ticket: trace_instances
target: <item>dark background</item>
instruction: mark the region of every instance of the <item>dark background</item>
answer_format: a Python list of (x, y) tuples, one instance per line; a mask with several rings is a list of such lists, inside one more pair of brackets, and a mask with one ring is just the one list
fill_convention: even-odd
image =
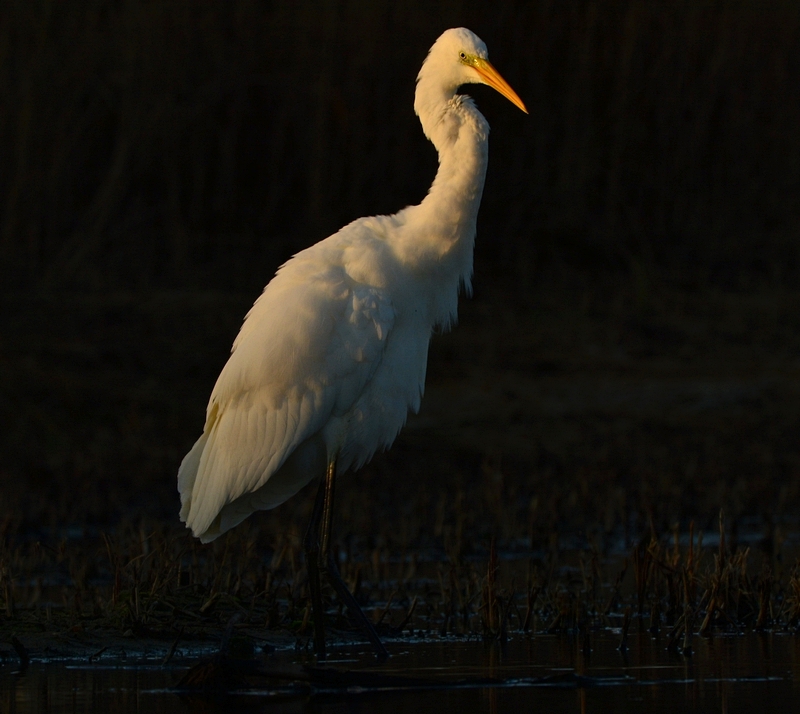
[(467, 25), (487, 43), (492, 61), (530, 108), (527, 117), (486, 87), (469, 87), (492, 126), (489, 176), (479, 221), (474, 299), (462, 304), (462, 324), (452, 335), (434, 339), (427, 400), (394, 449), (353, 478), (369, 509), (350, 508), (343, 487), (343, 529), (368, 534), (380, 522), (402, 521), (412, 509), (420, 523), (396, 539), (439, 538), (459, 498), (473, 504), (475, 536), (529, 537), (564, 524), (604, 532), (696, 518), (711, 524), (721, 506), (736, 518), (791, 516), (797, 509), (800, 294), (797, 289), (800, 209), (800, 5), (790, 0), (714, 1), (560, 0), (529, 2), (203, 2), (6, 0), (0, 7), (0, 506), (6, 530), (88, 523), (112, 528), (122, 518), (176, 519), (175, 473), (181, 458), (201, 430), (206, 399), (246, 310), (282, 261), (360, 215), (393, 212), (424, 197), (437, 160), (412, 111), (414, 79), (430, 45), (446, 27)]

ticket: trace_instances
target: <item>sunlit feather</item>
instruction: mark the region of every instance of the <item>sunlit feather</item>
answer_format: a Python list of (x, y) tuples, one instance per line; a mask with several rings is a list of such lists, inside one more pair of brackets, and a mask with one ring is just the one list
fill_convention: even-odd
[(434, 328), (448, 328), (456, 318), (459, 289), (470, 289), (477, 214), (487, 165), (488, 124), (470, 99), (455, 92), (466, 83), (488, 83), (525, 111), (523, 103), (488, 62), (485, 43), (463, 27), (446, 31), (433, 46), (418, 76), (414, 105), (424, 131), (439, 153), (439, 170), (427, 196), (419, 205), (408, 207), (394, 215), (362, 218), (295, 256), (282, 266), (249, 312), (212, 393), (203, 434), (183, 460), (178, 475), (182, 519), (203, 542), (213, 540), (257, 510), (275, 507), (298, 491), (336, 459), (338, 471), (361, 467), (376, 451), (390, 446), (405, 422), (409, 410), (417, 412), (424, 387), (429, 340)]

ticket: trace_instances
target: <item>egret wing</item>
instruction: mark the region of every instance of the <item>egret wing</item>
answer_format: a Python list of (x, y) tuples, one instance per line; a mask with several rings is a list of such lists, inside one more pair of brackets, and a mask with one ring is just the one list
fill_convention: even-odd
[[(299, 445), (320, 433), (333, 416), (345, 414), (358, 398), (379, 365), (396, 313), (383, 290), (354, 281), (341, 266), (314, 260), (307, 250), (285, 265), (252, 307), (234, 344), (232, 355), (219, 377), (209, 403), (204, 434), (184, 460), (179, 475), (183, 519), (197, 536), (206, 532), (225, 505), (262, 487)], [(300, 489), (315, 474), (308, 474), (285, 498)]]

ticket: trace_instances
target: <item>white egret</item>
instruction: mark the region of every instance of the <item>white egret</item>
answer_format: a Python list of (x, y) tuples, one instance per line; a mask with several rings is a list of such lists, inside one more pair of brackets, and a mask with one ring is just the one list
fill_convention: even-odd
[(434, 328), (447, 328), (456, 320), (458, 289), (470, 290), (477, 216), (487, 165), (488, 124), (470, 98), (456, 93), (466, 83), (486, 83), (527, 113), (524, 103), (488, 61), (486, 45), (468, 29), (448, 29), (434, 43), (418, 75), (414, 106), (425, 134), (439, 152), (439, 169), (425, 200), (394, 215), (361, 218), (290, 259), (279, 270), (248, 313), (209, 400), (204, 432), (183, 460), (178, 475), (182, 520), (203, 543), (214, 540), (256, 511), (273, 508), (288, 499), (318, 475), (324, 475), (304, 543), (310, 583), (317, 655), (324, 659), (325, 645), (319, 571), (324, 573), (381, 655), (386, 651), (341, 578), (329, 550), (335, 476), (362, 465), (378, 450), (390, 447), (406, 420), (408, 410), (418, 411), (424, 387), (429, 342)]

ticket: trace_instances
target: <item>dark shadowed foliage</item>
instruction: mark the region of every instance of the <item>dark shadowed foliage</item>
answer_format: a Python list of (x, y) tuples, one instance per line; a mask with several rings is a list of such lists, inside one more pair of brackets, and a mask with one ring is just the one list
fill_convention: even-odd
[[(793, 568), (800, 507), (800, 261), (800, 4), (793, 0), (557, 0), (478, 2), (275, 1), (2, 0), (0, 8), (0, 612), (1, 635), (57, 624), (65, 633), (97, 616), (120, 637), (168, 622), (183, 607), (217, 635), (236, 609), (248, 608), (252, 621), (302, 634), (308, 625), (300, 541), (311, 503), (306, 491), (270, 513), (256, 515), (209, 548), (191, 540), (177, 520), (176, 467), (201, 430), (206, 401), (247, 308), (283, 260), (361, 215), (393, 212), (422, 198), (436, 171), (436, 157), (413, 113), (414, 78), (429, 46), (446, 27), (466, 25), (486, 41), (492, 61), (531, 109), (527, 117), (485, 87), (469, 87), (492, 126), (489, 173), (478, 226), (475, 297), (461, 302), (459, 329), (432, 341), (426, 398), (390, 452), (341, 482), (336, 529), (345, 574), (381, 605), (395, 626), (412, 612), (415, 593), (404, 589), (389, 614), (393, 583), (425, 572), (417, 617), (429, 628), (473, 627), (517, 593), (519, 627), (538, 606), (542, 623), (578, 622), (590, 583), (613, 581), (622, 566), (605, 555), (635, 552), (639, 606), (669, 607), (678, 622), (680, 597), (722, 620), (733, 591), (744, 593), (740, 621), (762, 627), (774, 602), (775, 620), (795, 629), (800, 621), (800, 568)], [(504, 584), (492, 595), (494, 540), (500, 553), (523, 554), (519, 573), (500, 566)], [(725, 541), (696, 567), (690, 524)], [(604, 562), (604, 575), (589, 574), (589, 561)]]
[(647, 260), (678, 256), (708, 263), (757, 263), (762, 270), (796, 268), (795, 233), (800, 215), (800, 7), (794, 2), (588, 0), (486, 3), (377, 3), (342, 0), (319, 2), (82, 2), (10, 0), (0, 10), (0, 166), (0, 252), (4, 286), (28, 287), (257, 286), (289, 255), (360, 215), (393, 211), (422, 197), (435, 170), (435, 155), (422, 136), (412, 110), (414, 77), (429, 45), (446, 26), (465, 24), (487, 40), (493, 60), (531, 107), (531, 118), (518, 116), (480, 88), (475, 93), (493, 125), (492, 162), (479, 233), (479, 259), (488, 268), (514, 268), (517, 279), (531, 278), (537, 259), (561, 252), (571, 260), (595, 262), (600, 255), (625, 262), (630, 252)]

